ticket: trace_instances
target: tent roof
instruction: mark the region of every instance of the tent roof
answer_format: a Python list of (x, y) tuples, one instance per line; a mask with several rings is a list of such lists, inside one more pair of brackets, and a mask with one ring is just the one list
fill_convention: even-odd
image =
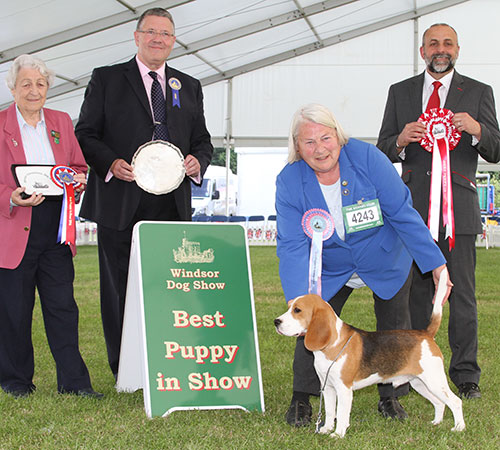
[(93, 68), (125, 61), (134, 56), (136, 51), (133, 35), (137, 19), (144, 10), (157, 6), (166, 7), (171, 11), (176, 23), (177, 40), (168, 63), (200, 79), (203, 85), (213, 84), (260, 68), (323, 48), (446, 8), (468, 1), (466, 0), (216, 0), (170, 0), (147, 2), (136, 0), (53, 0), (46, 2), (34, 0), (4, 2), (0, 11), (0, 40), (3, 48), (0, 52), (0, 110), (12, 102), (12, 97), (3, 80), (13, 59), (21, 53), (37, 54), (57, 73), (56, 84), (49, 92), (48, 98), (71, 99), (80, 104)]

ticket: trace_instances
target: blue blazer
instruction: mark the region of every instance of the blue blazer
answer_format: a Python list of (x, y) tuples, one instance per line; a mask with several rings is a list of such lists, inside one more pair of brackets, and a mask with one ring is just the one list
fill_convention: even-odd
[[(390, 299), (397, 293), (407, 279), (413, 259), (424, 274), (445, 263), (445, 259), (432, 238), (428, 229), (417, 211), (413, 208), (410, 193), (387, 157), (372, 145), (352, 138), (341, 150), (339, 158), (342, 206), (352, 205), (360, 200), (365, 201), (375, 199), (379, 200), (384, 222), (382, 226), (345, 235), (345, 241), (341, 240), (336, 232), (327, 240), (323, 242), (322, 273), (322, 295), (326, 302), (345, 285), (355, 271), (370, 289), (383, 299)], [(302, 159), (286, 166), (277, 177), (276, 203), (277, 219), (277, 254), (280, 259), (279, 270), (286, 301), (308, 292), (309, 255), (311, 239), (307, 237), (302, 228), (301, 221), (304, 213), (313, 208), (328, 209), (315, 173)]]

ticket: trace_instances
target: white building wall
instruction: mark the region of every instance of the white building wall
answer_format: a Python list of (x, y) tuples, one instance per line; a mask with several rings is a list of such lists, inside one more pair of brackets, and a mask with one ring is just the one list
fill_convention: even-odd
[(285, 166), (288, 152), (286, 148), (237, 148), (238, 201), (238, 214), (246, 216), (257, 215), (262, 215), (266, 217), (275, 214), (275, 183), (276, 177), (284, 166)]

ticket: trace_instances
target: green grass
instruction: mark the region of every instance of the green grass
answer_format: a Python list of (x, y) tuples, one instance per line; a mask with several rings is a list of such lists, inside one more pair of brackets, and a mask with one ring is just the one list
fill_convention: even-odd
[[(313, 433), (313, 427), (306, 429), (293, 429), (284, 422), (284, 414), (290, 401), (294, 339), (280, 336), (275, 332), (272, 320), (285, 310), (278, 274), (278, 262), (273, 247), (251, 247), (251, 256), (266, 409), (265, 414), (235, 410), (175, 412), (167, 418), (146, 419), (141, 391), (131, 394), (117, 393), (114, 388), (114, 380), (108, 367), (100, 318), (98, 291), (97, 251), (95, 247), (81, 247), (75, 260), (76, 270), (75, 293), (80, 309), (80, 334), (81, 350), (90, 371), (94, 388), (104, 393), (106, 398), (100, 401), (57, 395), (54, 363), (47, 345), (39, 304), (35, 308), (33, 324), (36, 393), (29, 398), (15, 399), (0, 392), (0, 449), (255, 449), (298, 449), (321, 448), (356, 449), (500, 449), (499, 429), (500, 353), (498, 342), (500, 249), (478, 249), (477, 290), (480, 326), (479, 345), (479, 359), (483, 372), (481, 380), (482, 400), (464, 402), (464, 413), (467, 430), (461, 433), (450, 432), (453, 422), (451, 412), (447, 409), (441, 426), (432, 427), (433, 406), (414, 392), (402, 400), (410, 418), (403, 423), (384, 420), (376, 411), (378, 396), (374, 386), (355, 392), (350, 427), (344, 440), (337, 440)], [(354, 292), (343, 310), (343, 319), (356, 326), (370, 330), (376, 329), (370, 290), (362, 289)], [(446, 364), (451, 356), (447, 342), (447, 307), (437, 340), (443, 351)], [(319, 402), (314, 398), (313, 409), (316, 415)]]

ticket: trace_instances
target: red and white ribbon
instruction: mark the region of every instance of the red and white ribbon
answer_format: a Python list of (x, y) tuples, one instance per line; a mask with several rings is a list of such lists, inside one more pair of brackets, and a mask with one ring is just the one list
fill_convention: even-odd
[(439, 231), (441, 195), (442, 193), (442, 204), (443, 224), (445, 228), (445, 239), (449, 238), (449, 250), (455, 247), (455, 230), (453, 200), (449, 152), (454, 149), (460, 140), (461, 134), (452, 123), (453, 113), (449, 110), (441, 108), (434, 108), (422, 114), (418, 120), (426, 126), (426, 135), (420, 142), (421, 146), (427, 151), (432, 153), (432, 164), (431, 183), (429, 201), (428, 226), (434, 240), (438, 242)]
[(78, 173), (73, 169), (66, 166), (54, 166), (51, 170), (51, 177), (54, 183), (63, 189), (63, 198), (58, 235), (58, 242), (69, 245), (75, 245), (76, 241), (75, 208), (75, 196), (74, 191), (81, 186), (81, 183), (75, 182), (73, 177)]

